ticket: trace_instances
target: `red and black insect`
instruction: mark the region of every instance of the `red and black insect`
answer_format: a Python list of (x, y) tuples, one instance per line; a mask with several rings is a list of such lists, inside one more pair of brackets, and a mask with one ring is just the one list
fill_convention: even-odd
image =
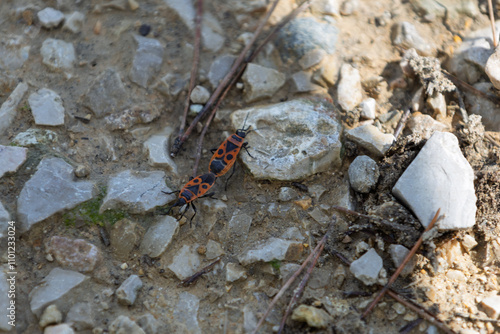
[[(211, 151), (214, 153), (210, 161), (209, 166), (209, 171), (214, 174), (218, 177), (222, 176), (228, 172), (234, 164), (236, 160), (238, 154), (242, 148), (253, 158), (248, 151), (248, 142), (244, 142), (245, 137), (249, 131), (250, 125), (246, 130), (243, 124), (243, 128), (239, 129), (235, 133), (230, 136), (220, 145), (218, 149)], [(229, 176), (228, 181), (234, 172), (233, 168), (233, 173)], [(245, 121), (246, 124), (246, 118)], [(226, 183), (227, 186), (227, 180)]]
[(181, 190), (168, 193), (164, 192), (164, 193), (169, 194), (179, 192), (179, 196), (175, 203), (171, 206), (165, 214), (167, 214), (171, 211), (173, 207), (187, 205), (186, 209), (182, 213), (181, 218), (185, 214), (189, 207), (192, 206), (194, 211), (195, 212), (190, 221), (193, 219), (197, 212), (196, 208), (193, 202), (195, 199), (205, 197), (210, 197), (214, 195), (214, 193), (207, 193), (215, 183), (216, 179), (216, 175), (210, 172), (193, 178), (183, 186)]

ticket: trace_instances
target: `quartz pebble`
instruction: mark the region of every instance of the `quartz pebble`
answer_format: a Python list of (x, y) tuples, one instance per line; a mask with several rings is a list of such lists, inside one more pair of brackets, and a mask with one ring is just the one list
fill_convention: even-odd
[(136, 275), (131, 275), (124, 281), (116, 291), (116, 295), (118, 299), (118, 302), (124, 305), (129, 305), (127, 306), (133, 305), (136, 299), (138, 291), (142, 288), (143, 284), (140, 278)]
[(360, 103), (361, 111), (360, 115), (362, 118), (369, 119), (375, 119), (376, 115), (376, 100), (372, 98), (369, 98), (364, 100)]
[(123, 315), (120, 315), (110, 324), (109, 329), (109, 333), (112, 334), (120, 334), (124, 333), (131, 334), (146, 334), (141, 327), (138, 326), (137, 323), (132, 320), (128, 317)]
[(170, 146), (170, 137), (174, 130), (172, 127), (166, 127), (160, 132), (153, 135), (147, 139), (144, 143), (144, 147), (148, 150), (149, 154), (149, 165), (156, 167), (163, 167), (174, 174), (178, 174), (177, 165), (170, 156), (168, 150)]
[(341, 68), (340, 73), (341, 78), (337, 88), (338, 102), (344, 111), (350, 111), (354, 109), (362, 100), (362, 95), (361, 78), (358, 70), (349, 64), (343, 64)]
[(76, 34), (77, 33), (79, 33), (82, 29), (85, 19), (85, 15), (80, 12), (76, 11), (74, 12), (65, 16), (65, 21), (63, 26), (63, 30), (66, 30)]
[(60, 323), (62, 320), (62, 314), (58, 309), (56, 305), (50, 305), (45, 309), (40, 318), (39, 325), (39, 326), (43, 328), (47, 326), (48, 325)]
[[(405, 247), (401, 245), (390, 245), (389, 248), (389, 252), (393, 261), (395, 267), (398, 268), (403, 261), (406, 256), (409, 252), (409, 250)], [(416, 257), (415, 256), (410, 259), (410, 260), (405, 266), (401, 274), (404, 277), (409, 275), (413, 270), (416, 265), (417, 261)]]
[(174, 218), (170, 216), (167, 216), (150, 226), (145, 235), (143, 236), (141, 246), (140, 245), (141, 252), (153, 258), (159, 257), (165, 251), (172, 241), (179, 228), (179, 222)]
[(99, 249), (94, 245), (82, 239), (74, 239), (58, 236), (53, 236), (49, 241), (46, 248), (47, 253), (52, 254), (55, 258), (62, 266), (82, 272), (91, 272), (95, 268), (96, 264), (100, 259), (101, 257)]
[(382, 133), (379, 129), (374, 126), (370, 124), (364, 124), (366, 125), (359, 126), (353, 129), (346, 131), (346, 138), (354, 142), (370, 152), (377, 157), (381, 157), (388, 151), (392, 144), (394, 140), (394, 136), (390, 134), (386, 134)]
[(348, 173), (351, 186), (355, 191), (363, 193), (368, 193), (376, 184), (380, 175), (377, 163), (374, 160), (367, 156), (358, 156), (354, 160), (349, 167)]
[(2, 161), (2, 164), (0, 164), (0, 179), (7, 173), (12, 173), (16, 172), (21, 165), (26, 161), (28, 149), (22, 147), (6, 146), (0, 145), (0, 161)]
[(210, 93), (209, 92), (205, 87), (198, 85), (196, 86), (195, 86), (191, 93), (190, 99), (191, 98), (192, 103), (202, 104), (206, 103), (210, 97)]
[(135, 35), (134, 38), (137, 43), (137, 48), (129, 74), (130, 80), (143, 87), (147, 88), (160, 69), (163, 61), (163, 57), (165, 49), (158, 40)]
[(285, 240), (273, 237), (266, 240), (261, 241), (254, 245), (250, 246), (248, 250), (242, 252), (238, 257), (240, 263), (245, 266), (259, 261), (268, 262), (274, 260), (284, 260), (290, 247), (293, 247), (293, 245), (301, 244), (295, 241)]
[(332, 320), (328, 313), (321, 309), (311, 306), (304, 305), (300, 305), (293, 311), (292, 316), (292, 320), (297, 321), (307, 322), (310, 327), (319, 328), (326, 328), (329, 322)]
[(61, 97), (56, 93), (49, 89), (43, 88), (31, 94), (28, 99), (35, 122), (38, 125), (56, 126), (60, 125), (64, 125), (65, 111), (63, 106)]
[(91, 305), (87, 303), (80, 302), (73, 305), (68, 312), (66, 318), (66, 322), (71, 323), (74, 328), (78, 331), (80, 331), (94, 327), (94, 317)]
[(168, 267), (177, 277), (178, 279), (183, 280), (187, 278), (193, 274), (199, 269), (201, 262), (201, 258), (197, 251), (199, 244), (188, 246), (190, 245), (184, 245), (176, 254), (173, 258), (172, 263)]
[(50, 7), (48, 7), (36, 13), (38, 17), (40, 21), (40, 22), (43, 27), (48, 29), (57, 27), (64, 19), (64, 14), (58, 10), (55, 9)]
[(96, 190), (93, 183), (85, 181), (74, 182), (73, 167), (60, 158), (45, 158), (39, 164), (35, 173), (25, 184), (19, 195), (17, 203), (17, 208), (18, 218), (22, 224), (20, 229), (29, 230), (32, 225), (43, 220), (64, 209), (70, 209), (81, 203), (93, 198), (96, 194)]
[(228, 263), (226, 266), (226, 282), (230, 282), (231, 283), (243, 278), (244, 279), (248, 278), (247, 277), (246, 272), (244, 268), (238, 264), (232, 263)]
[(401, 176), (392, 190), (393, 194), (415, 213), (424, 227), (428, 225), (439, 208), (444, 217), (439, 223), (439, 230), (450, 230), (468, 228), (475, 224), (476, 202), (476, 197), (474, 189), (474, 172), (460, 150), (457, 138), (452, 133), (435, 132), (426, 143), (417, 156)]
[(247, 66), (243, 74), (242, 79), (245, 85), (244, 91), (245, 101), (248, 102), (253, 102), (266, 97), (271, 97), (284, 85), (286, 76), (284, 74), (273, 69), (264, 67), (256, 64), (250, 63)]
[(367, 285), (372, 285), (377, 283), (378, 281), (379, 274), (383, 267), (383, 263), (382, 259), (372, 247), (371, 249), (358, 259), (352, 262), (350, 266), (350, 270), (354, 276), (360, 280)]
[(66, 76), (68, 79), (72, 75), (68, 73), (73, 67), (76, 61), (76, 57), (74, 48), (73, 44), (58, 39), (48, 38), (43, 42), (40, 50), (43, 60), (42, 60), (44, 64), (54, 71), (62, 71), (68, 74)]
[(24, 82), (20, 82), (14, 90), (1, 106), (0, 109), (0, 133), (3, 133), (8, 130), (17, 112), (16, 108), (23, 98), (26, 93), (28, 89), (28, 85)]

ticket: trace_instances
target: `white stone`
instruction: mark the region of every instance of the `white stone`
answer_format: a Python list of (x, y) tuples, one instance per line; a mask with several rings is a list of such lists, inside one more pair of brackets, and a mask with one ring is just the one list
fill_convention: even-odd
[(156, 167), (163, 167), (173, 173), (177, 175), (178, 172), (176, 164), (170, 156), (168, 151), (170, 146), (170, 137), (174, 130), (174, 129), (170, 127), (166, 127), (159, 133), (153, 135), (147, 139), (144, 143), (144, 147), (148, 150), (149, 154), (149, 165)]
[[(393, 261), (395, 267), (398, 268), (403, 261), (406, 256), (409, 252), (409, 250), (405, 247), (401, 245), (394, 244), (389, 246), (389, 252)], [(416, 265), (417, 260), (415, 256), (413, 256), (410, 260), (405, 266), (401, 274), (404, 278), (404, 276), (408, 276), (413, 270)]]
[(183, 333), (196, 334), (200, 334), (202, 333), (197, 319), (200, 300), (194, 295), (187, 292), (182, 292), (179, 296), (179, 300), (174, 310), (173, 315), (174, 321), (182, 325), (183, 330), (173, 331), (171, 332)]
[(193, 88), (193, 89), (190, 97), (192, 102), (196, 104), (204, 104), (208, 101), (210, 97), (210, 93), (205, 87), (198, 85)]
[(128, 306), (133, 305), (136, 299), (138, 291), (142, 288), (143, 284), (140, 278), (136, 275), (131, 275), (124, 281), (116, 291), (116, 295), (120, 303)]
[(113, 177), (108, 181), (107, 194), (103, 201), (100, 210), (101, 213), (108, 209), (123, 208), (127, 209), (132, 213), (141, 213), (151, 211), (157, 206), (163, 206), (177, 197), (173, 194), (167, 195), (162, 192), (172, 192), (165, 184), (165, 173), (161, 171), (155, 171), (151, 172), (126, 170)]
[(445, 98), (443, 94), (439, 93), (435, 93), (435, 96), (429, 96), (427, 100), (427, 102), (429, 106), (432, 110), (443, 118), (447, 116), (447, 107)]
[(199, 246), (196, 244), (191, 246), (185, 245), (180, 249), (174, 257), (172, 263), (168, 267), (180, 280), (184, 280), (192, 275), (199, 269), (201, 262), (201, 258), (196, 250)]
[(147, 88), (151, 81), (158, 73), (162, 65), (165, 48), (157, 39), (143, 37), (138, 35), (134, 35), (134, 38), (137, 44), (137, 47), (129, 74), (130, 80), (142, 87)]
[(439, 229), (444, 230), (449, 230), (469, 228), (475, 224), (476, 202), (474, 187), (474, 172), (460, 150), (457, 138), (452, 133), (435, 132), (397, 182), (392, 191), (394, 195), (413, 211), (424, 227), (428, 226), (438, 209), (441, 209), (440, 214), (445, 216), (439, 223)]
[(42, 26), (48, 29), (57, 27), (64, 19), (64, 14), (58, 10), (53, 9), (55, 8), (48, 7), (38, 12), (37, 15), (39, 19)]
[(47, 326), (47, 325), (60, 323), (62, 320), (62, 314), (58, 309), (56, 305), (51, 305), (46, 308), (42, 314), (41, 318), (40, 316), (39, 326), (43, 328)]
[(298, 62), (302, 69), (304, 69), (304, 70), (319, 64), (327, 54), (325, 50), (321, 49), (313, 49), (305, 54)]
[(490, 318), (494, 319), (495, 320), (499, 318), (500, 314), (500, 295), (496, 295), (484, 299), (481, 301), (481, 305)]
[(272, 237), (266, 240), (264, 240), (252, 246), (247, 250), (241, 253), (238, 257), (240, 263), (245, 266), (255, 262), (268, 262), (274, 260), (284, 260), (289, 247), (293, 244), (296, 244), (297, 242)]
[(60, 325), (50, 326), (45, 328), (44, 333), (45, 334), (73, 334), (75, 333), (73, 329), (71, 328), (69, 324), (58, 324)]
[(16, 172), (21, 165), (26, 161), (28, 149), (22, 147), (6, 146), (0, 145), (0, 161), (2, 162), (0, 165), (0, 178), (4, 176), (7, 173), (12, 173)]
[(0, 109), (0, 133), (5, 133), (9, 128), (15, 116), (17, 111), (16, 109), (21, 100), (22, 100), (28, 89), (28, 85), (23, 82), (18, 84), (14, 90), (1, 106)]
[(49, 89), (43, 88), (31, 94), (28, 99), (35, 122), (38, 125), (56, 126), (60, 125), (64, 125), (65, 111), (63, 106), (61, 97), (56, 93)]
[(468, 253), (471, 249), (472, 249), (478, 245), (478, 243), (473, 236), (467, 234), (463, 236), (463, 241), (462, 239), (461, 244)]
[(349, 167), (348, 172), (351, 186), (355, 191), (363, 193), (368, 193), (376, 184), (380, 175), (377, 163), (369, 157), (364, 155), (356, 157)]
[(142, 328), (138, 326), (135, 322), (128, 317), (123, 315), (120, 315), (110, 324), (109, 329), (109, 333), (112, 334), (146, 334)]
[(271, 97), (284, 85), (286, 77), (284, 74), (276, 70), (251, 63), (249, 63), (246, 68), (242, 76), (242, 79), (245, 85), (244, 90), (245, 102), (253, 102), (266, 97)]
[[(61, 70), (66, 72), (72, 69), (76, 59), (75, 51), (72, 43), (68, 43), (58, 39), (48, 38), (43, 43), (40, 52), (43, 58), (42, 62), (54, 71)], [(69, 73), (66, 77), (70, 77)]]
[(341, 66), (340, 73), (340, 80), (337, 89), (337, 94), (338, 102), (344, 111), (351, 111), (362, 101), (363, 95), (362, 96), (361, 78), (358, 70), (349, 64), (345, 63)]
[(356, 278), (357, 278), (367, 285), (372, 285), (378, 282), (378, 278), (379, 274), (383, 267), (383, 260), (372, 247), (371, 249), (358, 259), (351, 263), (350, 270)]
[(85, 15), (80, 12), (76, 11), (74, 12), (66, 15), (65, 18), (65, 22), (63, 26), (63, 30), (67, 30), (73, 33), (78, 33), (82, 30), (83, 24), (85, 20)]
[(207, 250), (205, 255), (207, 259), (214, 259), (220, 256), (225, 253), (220, 244), (212, 240), (210, 240), (207, 242), (206, 249)]
[(382, 157), (390, 148), (394, 140), (394, 136), (391, 134), (386, 134), (382, 133), (379, 129), (374, 126), (370, 124), (366, 124), (356, 128), (346, 131), (346, 138), (354, 142), (362, 147), (367, 150), (374, 155), (378, 157)]
[(245, 269), (241, 266), (235, 263), (228, 263), (226, 266), (226, 282), (231, 282), (231, 283), (240, 279), (246, 279), (247, 277)]
[(376, 115), (376, 100), (372, 98), (368, 98), (364, 100), (360, 103), (361, 111), (360, 115), (362, 118), (369, 119), (375, 119)]
[(159, 257), (167, 248), (170, 244), (174, 237), (178, 231), (179, 227), (179, 222), (174, 218), (170, 216), (165, 216), (164, 218), (150, 226), (148, 230), (145, 234), (142, 240), (141, 247), (141, 252), (153, 258)]
[(79, 285), (89, 277), (74, 271), (65, 270), (58, 268), (53, 268), (50, 272), (42, 281), (41, 283), (34, 287), (30, 294), (30, 305), (32, 313), (39, 315), (44, 307), (49, 304), (56, 302), (70, 292), (70, 290)]
[[(251, 147), (249, 150), (254, 159), (244, 152), (240, 152), (240, 158), (256, 179), (274, 179), (286, 181), (301, 179), (311, 175), (325, 171), (332, 167), (338, 167), (341, 162), (340, 154), (341, 146), (340, 138), (342, 129), (340, 124), (331, 112), (333, 107), (325, 101), (302, 99), (297, 99), (281, 103), (265, 106), (261, 106), (235, 111), (231, 116), (232, 123), (234, 128), (241, 128), (247, 116), (246, 127), (250, 126), (254, 130), (245, 137)], [(264, 123), (266, 129), (260, 129)]]

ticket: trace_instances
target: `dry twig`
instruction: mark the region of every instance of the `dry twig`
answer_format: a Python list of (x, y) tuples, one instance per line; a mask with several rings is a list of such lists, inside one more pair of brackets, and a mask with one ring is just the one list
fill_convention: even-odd
[(405, 226), (393, 223), (390, 222), (379, 217), (370, 215), (362, 214), (352, 210), (343, 207), (337, 206), (333, 206), (332, 209), (348, 214), (356, 216), (361, 218), (365, 218), (381, 226), (383, 226), (393, 230), (397, 230), (403, 232), (407, 232), (411, 230), (413, 231), (414, 230), (410, 227)]
[(217, 263), (221, 261), (221, 260), (220, 256), (219, 258), (207, 266), (203, 268), (202, 269), (191, 276), (185, 279), (178, 284), (178, 286), (188, 286), (194, 283), (203, 275), (209, 272)]
[[(446, 333), (451, 334), (457, 334), (449, 328), (434, 315), (426, 310), (422, 307), (400, 296), (396, 292), (389, 288), (387, 291), (387, 294), (398, 302), (416, 313), (421, 317), (430, 323), (442, 330)], [(350, 267), (351, 263), (344, 255), (329, 247), (328, 252), (337, 257), (346, 265)]]
[(269, 313), (277, 302), (285, 292), (288, 288), (300, 274), (312, 258), (316, 256), (318, 253), (324, 246), (329, 235), (333, 229), (336, 219), (335, 215), (332, 221), (329, 226), (327, 231), (321, 240), (315, 248), (302, 264), (301, 266), (290, 278), (283, 286), (280, 290), (275, 296), (269, 305), (266, 311), (259, 321), (255, 329), (251, 334), (256, 334), (264, 322), (267, 317)]
[(411, 112), (411, 108), (407, 108), (400, 119), (394, 133), (394, 140), (392, 145), (394, 145), (395, 141), (396, 143), (401, 132), (404, 128)]
[(425, 232), (427, 232), (432, 229), (439, 217), (440, 209), (438, 209), (434, 217), (421, 236), (410, 251), (406, 256), (400, 265), (395, 272), (391, 277), (388, 282), (379, 293), (375, 298), (368, 306), (360, 318), (364, 318), (373, 308), (384, 295), (390, 287), (395, 280), (399, 277), (399, 275), (406, 265), (416, 252), (422, 243), (424, 239)]
[(280, 0), (276, 0), (273, 4), (263, 20), (261, 21), (249, 43), (245, 47), (233, 64), (230, 70), (220, 83), (203, 108), (198, 114), (188, 128), (185, 133), (175, 139), (173, 146), (172, 144), (170, 155), (174, 158), (180, 150), (183, 144), (187, 139), (196, 125), (217, 100), (224, 89), (236, 73), (243, 62), (247, 53), (253, 45), (260, 34), (264, 26)]
[(325, 244), (323, 243), (320, 247), (315, 256), (312, 262), (302, 280), (299, 286), (291, 299), (283, 317), (279, 328), (278, 333), (279, 334), (283, 331), (285, 324), (287, 318), (296, 304), (298, 300), (302, 294), (309, 279), (312, 271), (316, 265), (317, 262), (323, 250)]
[(197, 0), (197, 10), (195, 20), (195, 38), (193, 60), (190, 81), (186, 98), (185, 102), (184, 109), (178, 136), (180, 137), (183, 135), (185, 127), (190, 104), (190, 97), (195, 84), (196, 76), (198, 71), (199, 59), (201, 40), (201, 24), (203, 12), (203, 0)]
[(492, 30), (492, 34), (493, 44), (494, 48), (496, 48), (498, 43), (497, 42), (497, 38), (495, 24), (493, 11), (492, 0), (488, 0), (488, 7), (490, 22)]

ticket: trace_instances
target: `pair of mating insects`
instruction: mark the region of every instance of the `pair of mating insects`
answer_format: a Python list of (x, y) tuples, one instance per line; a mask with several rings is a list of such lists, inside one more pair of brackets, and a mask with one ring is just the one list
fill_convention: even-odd
[[(211, 197), (214, 193), (207, 193), (215, 183), (216, 179), (222, 176), (228, 172), (234, 164), (238, 154), (242, 148), (251, 156), (247, 149), (248, 145), (244, 140), (249, 131), (250, 126), (245, 129), (244, 124), (242, 129), (237, 129), (235, 133), (230, 136), (221, 144), (217, 150), (212, 150), (213, 155), (209, 164), (209, 172), (205, 174), (193, 178), (182, 187), (180, 191), (171, 192), (165, 194), (170, 194), (179, 192), (179, 196), (175, 203), (167, 210), (166, 215), (171, 211), (173, 207), (187, 205), (181, 216), (182, 218), (191, 205), (195, 213), (191, 218), (191, 222), (196, 214), (196, 208), (193, 202), (195, 199), (203, 197)], [(228, 179), (232, 176), (232, 173)]]

